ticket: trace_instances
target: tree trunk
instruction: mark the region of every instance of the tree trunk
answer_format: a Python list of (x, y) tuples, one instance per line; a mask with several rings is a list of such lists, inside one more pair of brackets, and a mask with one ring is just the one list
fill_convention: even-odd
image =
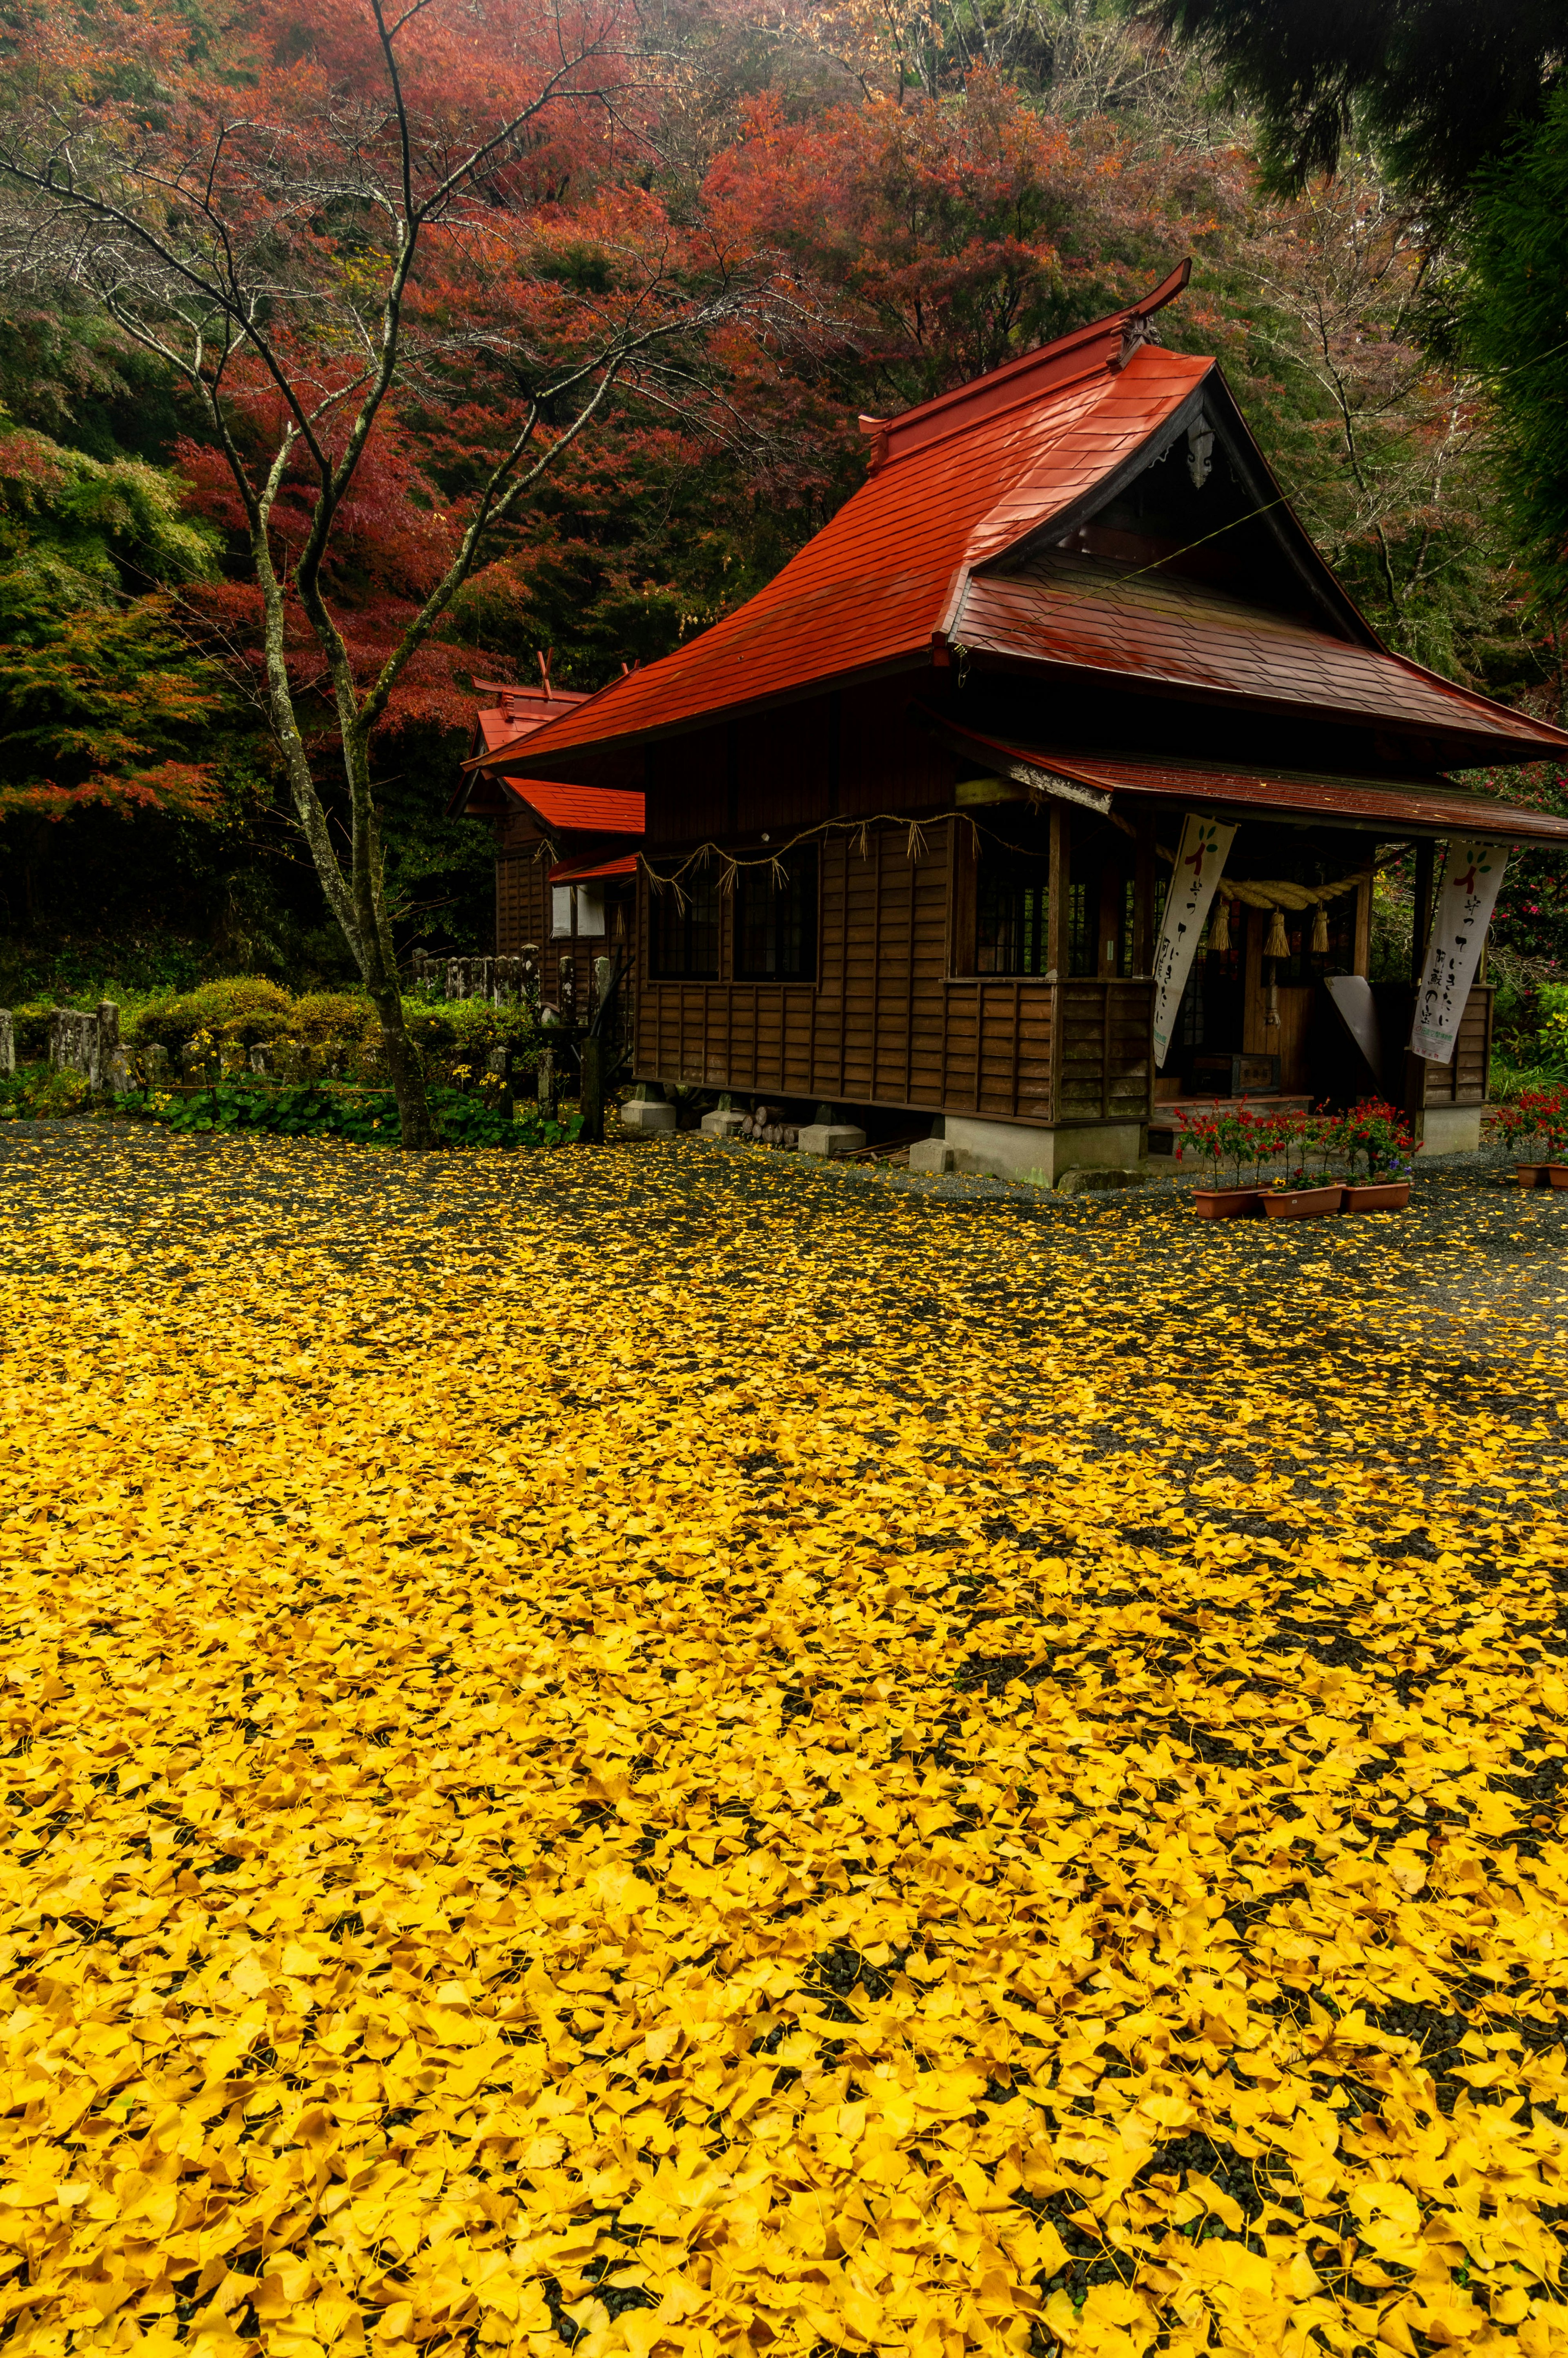
[(388, 1071), (399, 1112), (403, 1150), (420, 1152), (436, 1147), (438, 1141), (427, 1098), (425, 1076), (419, 1053), (406, 1028), (400, 993), (395, 988), (387, 991), (372, 991), (371, 996), (381, 1023)]
[(581, 1137), (584, 1143), (599, 1144), (603, 1142), (603, 1116), (602, 1044), (599, 1037), (589, 1034), (580, 1044), (580, 1108), (582, 1119)]

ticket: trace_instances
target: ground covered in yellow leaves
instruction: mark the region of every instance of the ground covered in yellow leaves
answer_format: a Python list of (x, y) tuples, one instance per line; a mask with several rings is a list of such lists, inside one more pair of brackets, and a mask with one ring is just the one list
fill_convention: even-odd
[(696, 1142), (423, 1161), (59, 1125), (0, 1139), (4, 1838), (0, 2320), (15, 2352), (620, 2353), (1025, 2353), (1568, 2352), (1559, 2237), (1565, 2212), (1564, 1473), (1568, 1204), (1444, 1174), (1405, 1214), (1314, 1225), (1196, 1223), (1179, 1198), (950, 1200)]

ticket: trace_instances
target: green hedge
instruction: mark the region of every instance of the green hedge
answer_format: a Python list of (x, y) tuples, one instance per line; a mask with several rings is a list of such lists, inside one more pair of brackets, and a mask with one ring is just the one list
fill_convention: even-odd
[[(154, 994), (122, 1001), (121, 1038), (143, 1078), (149, 1076), (138, 1052), (157, 1044), (176, 1061), (193, 1040), (232, 1076), (246, 1070), (252, 1047), (266, 1048), (270, 1066), (282, 1079), (301, 1083), (333, 1077), (373, 1086), (386, 1079), (379, 1021), (362, 992), (324, 991), (297, 997), (265, 978), (239, 977), (212, 981), (188, 992)], [(422, 1052), (431, 1084), (479, 1087), (491, 1052), (509, 1048), (514, 1075), (533, 1074), (550, 1033), (539, 1029), (536, 1008), (527, 1003), (497, 1006), (480, 1001), (444, 1002), (407, 997), (403, 1002), (409, 1031)], [(23, 1062), (45, 1060), (52, 1003), (32, 1002), (15, 1010), (16, 1056)]]
[[(265, 1091), (222, 1085), (183, 1098), (120, 1099), (115, 1110), (144, 1118), (184, 1132), (260, 1132), (287, 1136), (333, 1136), (361, 1143), (395, 1148), (401, 1143), (396, 1103), (390, 1091), (347, 1093), (311, 1084)], [(559, 1120), (545, 1120), (530, 1107), (516, 1120), (473, 1098), (450, 1089), (431, 1088), (427, 1098), (438, 1138), (446, 1146), (525, 1149), (572, 1141), (581, 1133), (581, 1114), (572, 1110)]]

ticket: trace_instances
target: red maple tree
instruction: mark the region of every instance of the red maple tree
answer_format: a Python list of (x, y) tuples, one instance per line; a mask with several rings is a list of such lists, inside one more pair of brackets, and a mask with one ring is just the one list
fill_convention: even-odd
[[(369, 744), (397, 699), (442, 698), (441, 661), (430, 650), (457, 595), (546, 475), (627, 384), (678, 408), (690, 401), (708, 334), (758, 306), (765, 282), (707, 218), (676, 221), (622, 168), (650, 123), (656, 81), (632, 0), (557, 0), (523, 11), (505, 0), (416, 0), (395, 16), (379, 0), (317, 0), (307, 18), (279, 0), (232, 11), (195, 34), (189, 15), (158, 0), (132, 0), (108, 16), (38, 11), (18, 36), (0, 157), (37, 276), (68, 277), (189, 387), (225, 477), (259, 637), (262, 700), (319, 879), (379, 1016), (406, 1147), (434, 1142), (419, 1061), (404, 1022), (384, 887)], [(339, 859), (296, 703), (308, 684), (330, 708), (347, 792), (350, 849)], [(352, 543), (396, 506), (396, 571), (349, 624), (343, 573)], [(184, 458), (213, 492), (207, 457), (189, 449)]]

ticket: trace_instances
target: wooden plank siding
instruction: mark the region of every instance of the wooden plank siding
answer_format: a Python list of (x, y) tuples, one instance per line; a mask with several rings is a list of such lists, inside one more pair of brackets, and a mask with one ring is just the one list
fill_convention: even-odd
[(496, 866), (496, 954), (515, 955), (532, 944), (539, 952), (541, 997), (547, 1003), (557, 1004), (561, 957), (572, 957), (579, 1008), (586, 1006), (593, 959), (610, 954), (615, 946), (611, 936), (603, 933), (589, 936), (553, 936), (549, 856), (535, 858), (541, 840), (524, 822), (503, 821)]
[(1424, 1059), (1424, 1106), (1485, 1104), (1488, 1088), (1495, 987), (1487, 984), (1473, 985), (1461, 1021), (1452, 1060), (1447, 1065)]
[[(904, 828), (872, 829), (862, 851), (852, 834), (822, 838), (816, 984), (661, 979), (648, 973), (644, 948), (637, 1012), (635, 1070), (639, 1078), (752, 1095), (934, 1113), (945, 1110), (1033, 1126), (1148, 1118), (1152, 1069), (1152, 986), (1147, 982), (1085, 980), (1058, 985), (1038, 979), (950, 975), (948, 821), (926, 822), (914, 859)], [(720, 975), (733, 973), (734, 901), (720, 900)], [(649, 941), (644, 882), (638, 938)], [(1053, 1045), (1062, 1031), (1060, 1074)]]

